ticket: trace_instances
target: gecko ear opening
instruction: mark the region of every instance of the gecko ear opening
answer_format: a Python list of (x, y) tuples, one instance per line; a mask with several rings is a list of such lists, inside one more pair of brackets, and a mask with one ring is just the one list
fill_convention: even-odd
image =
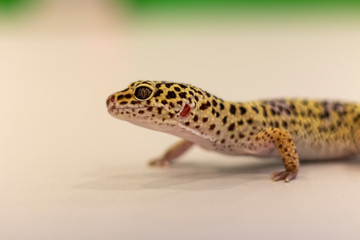
[(187, 104), (185, 104), (184, 108), (182, 110), (179, 115), (181, 118), (185, 118), (190, 115), (190, 110), (191, 110), (189, 105)]

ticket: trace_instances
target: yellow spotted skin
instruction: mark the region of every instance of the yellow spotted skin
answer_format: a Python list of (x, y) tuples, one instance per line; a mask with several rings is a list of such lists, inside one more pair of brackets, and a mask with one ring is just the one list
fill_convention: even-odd
[(284, 170), (273, 174), (273, 181), (283, 180), (288, 181), (296, 177), (299, 170), (299, 159), (319, 159), (340, 158), (360, 153), (360, 104), (331, 101), (320, 101), (301, 99), (281, 99), (245, 102), (232, 102), (223, 100), (197, 87), (187, 84), (159, 81), (136, 81), (123, 90), (110, 95), (107, 100), (108, 111), (114, 117), (144, 127), (176, 135), (183, 139), (180, 143), (169, 149), (164, 156), (150, 162), (151, 165), (162, 166), (169, 165), (179, 156), (193, 145), (198, 145), (206, 149), (222, 153), (235, 155), (280, 156), (284, 164)]

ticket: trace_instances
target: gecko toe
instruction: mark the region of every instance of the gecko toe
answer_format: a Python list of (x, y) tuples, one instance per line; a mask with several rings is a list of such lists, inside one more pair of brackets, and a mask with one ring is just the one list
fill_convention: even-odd
[(150, 167), (151, 166), (158, 167), (167, 167), (172, 163), (169, 161), (160, 159), (156, 159), (149, 162)]
[(277, 171), (272, 174), (272, 179), (273, 181), (277, 181), (284, 180), (285, 182), (289, 182), (296, 177), (297, 173), (291, 171), (285, 170), (281, 171)]

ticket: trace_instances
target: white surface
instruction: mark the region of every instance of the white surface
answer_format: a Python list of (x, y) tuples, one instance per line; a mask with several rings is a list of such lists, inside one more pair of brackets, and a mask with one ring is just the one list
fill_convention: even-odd
[(131, 32), (124, 29), (119, 32), (91, 32), (84, 34), (53, 34), (9, 32), (0, 36), (0, 239), (8, 240), (35, 239), (188, 239), (359, 239), (360, 207), (360, 160), (356, 158), (346, 161), (315, 162), (303, 164), (298, 178), (287, 185), (282, 182), (274, 183), (269, 180), (271, 172), (283, 168), (279, 159), (260, 160), (247, 157), (227, 157), (196, 148), (181, 158), (178, 164), (168, 169), (147, 168), (147, 161), (163, 152), (177, 138), (137, 127), (111, 118), (106, 112), (105, 99), (111, 93), (126, 87), (130, 82), (139, 79), (162, 79), (187, 82), (200, 86), (222, 97), (239, 101), (275, 96), (291, 96), (328, 97), (360, 101), (360, 30), (352, 25), (335, 26), (331, 24), (322, 26), (297, 26), (296, 30), (291, 26), (253, 27), (249, 26), (229, 29), (185, 30), (138, 29)]

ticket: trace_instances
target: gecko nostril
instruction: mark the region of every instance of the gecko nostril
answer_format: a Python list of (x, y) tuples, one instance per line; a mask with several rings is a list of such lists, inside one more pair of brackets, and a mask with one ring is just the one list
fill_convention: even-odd
[(112, 96), (108, 98), (106, 104), (107, 102), (107, 106), (109, 106), (110, 102), (113, 103), (115, 101), (115, 97), (113, 94)]

